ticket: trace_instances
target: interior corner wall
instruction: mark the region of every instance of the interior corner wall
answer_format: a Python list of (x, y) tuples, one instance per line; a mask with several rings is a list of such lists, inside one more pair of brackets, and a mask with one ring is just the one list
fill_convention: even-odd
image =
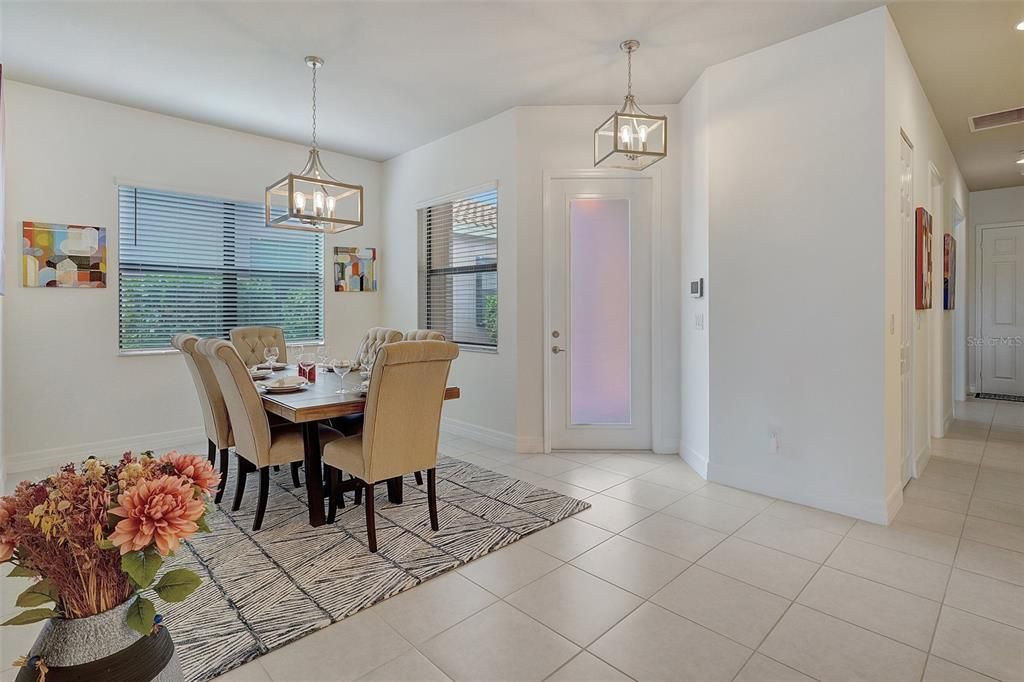
[[(681, 310), (680, 455), (701, 475), (707, 477), (709, 450), (709, 401), (710, 379), (709, 373), (710, 303), (715, 291), (708, 265), (709, 225), (709, 165), (710, 123), (708, 117), (709, 81), (706, 71), (690, 89), (678, 107), (680, 149), (678, 157), (680, 169), (681, 253), (680, 284), (682, 293)], [(689, 281), (704, 278), (704, 295), (700, 298), (689, 295)]]
[[(710, 390), (710, 480), (873, 521), (885, 522), (883, 418), (883, 201), (881, 179), (883, 144), (884, 33), (881, 15), (868, 12), (707, 69), (709, 140), (709, 272), (715, 276), (708, 290), (713, 306), (713, 343), (709, 344)], [(772, 433), (777, 434), (778, 451), (770, 447)]]
[(509, 449), (517, 448), (517, 264), (517, 111), (513, 109), (393, 158), (384, 163), (383, 182), (384, 199), (381, 249), (380, 288), (382, 293), (381, 324), (405, 330), (418, 327), (418, 207), (431, 200), (496, 181), (498, 188), (498, 352), (463, 351), (452, 367), (452, 381), (462, 389), (462, 398), (444, 405), (445, 428)]
[[(967, 264), (966, 290), (959, 293), (961, 300), (967, 301), (967, 336), (978, 335), (976, 274), (978, 265), (976, 261), (977, 229), (978, 225), (989, 225), (1003, 223), (1024, 223), (1024, 186), (1020, 186), (971, 192), (968, 199), (969, 209), (964, 207), (968, 214), (967, 238), (959, 247), (966, 250)], [(968, 347), (967, 364), (968, 375), (966, 384), (970, 392), (981, 391), (979, 378), (978, 349)]]
[[(308, 150), (303, 146), (178, 119), (7, 80), (5, 84), (6, 114), (5, 277), (3, 367), (3, 391), (20, 399), (4, 401), (4, 446), (9, 473), (59, 464), (91, 453), (113, 455), (127, 448), (164, 448), (203, 440), (200, 410), (194, 386), (177, 353), (118, 356), (118, 270), (116, 181), (262, 203), (266, 183), (303, 164)], [(325, 239), (325, 331), (327, 348), (338, 354), (353, 354), (366, 329), (378, 323), (378, 293), (334, 293), (331, 271), (334, 245), (377, 246), (380, 238), (380, 163), (323, 151), (322, 160), (336, 176), (366, 187), (365, 225), (358, 229)], [(24, 220), (104, 226), (108, 231), (108, 279), (106, 289), (50, 289), (21, 287), (21, 224)]]
[[(968, 216), (969, 202), (968, 189), (886, 7), (871, 11), (883, 20), (885, 44), (885, 171), (884, 175), (886, 267), (885, 392), (885, 481), (890, 518), (902, 502), (901, 452), (902, 410), (900, 375), (900, 330), (909, 304), (901, 299), (903, 267), (914, 271), (914, 253), (905, 254), (901, 245), (900, 188), (900, 138), (904, 133), (913, 145), (913, 207), (923, 207), (933, 215), (932, 255), (932, 309), (912, 311), (910, 360), (912, 376), (912, 448), (918, 472), (927, 464), (932, 436), (941, 436), (953, 416), (954, 312), (943, 310), (943, 238), (953, 230), (953, 201)], [(969, 305), (970, 284), (958, 294), (959, 305)], [(969, 237), (959, 243), (960, 256), (972, 253)], [(932, 191), (935, 180), (941, 178), (941, 193)]]

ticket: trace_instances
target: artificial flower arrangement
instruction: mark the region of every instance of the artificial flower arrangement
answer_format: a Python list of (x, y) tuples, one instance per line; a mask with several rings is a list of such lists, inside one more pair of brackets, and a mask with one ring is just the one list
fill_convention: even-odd
[(152, 584), (164, 558), (178, 550), (181, 541), (200, 531), (208, 531), (204, 516), (220, 477), (206, 459), (193, 455), (166, 454), (158, 458), (147, 452), (137, 457), (126, 452), (114, 466), (90, 457), (79, 470), (72, 464), (65, 465), (59, 472), (38, 483), (21, 482), (13, 495), (0, 498), (0, 561), (14, 564), (10, 576), (39, 578), (17, 598), (16, 606), (28, 609), (1, 624), (6, 625), (26, 624), (49, 618), (79, 619), (105, 612), (134, 598), (127, 615), (127, 624), (142, 635), (150, 634), (159, 621), (154, 604), (142, 594), (148, 589), (165, 602), (181, 602), (199, 586), (200, 578), (191, 570), (180, 568), (168, 571)]

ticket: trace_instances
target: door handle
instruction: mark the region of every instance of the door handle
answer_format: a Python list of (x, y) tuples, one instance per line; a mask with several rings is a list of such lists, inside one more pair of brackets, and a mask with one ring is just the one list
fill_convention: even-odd
[(557, 355), (558, 353), (565, 352), (565, 349), (554, 344), (551, 348), (552, 353)]

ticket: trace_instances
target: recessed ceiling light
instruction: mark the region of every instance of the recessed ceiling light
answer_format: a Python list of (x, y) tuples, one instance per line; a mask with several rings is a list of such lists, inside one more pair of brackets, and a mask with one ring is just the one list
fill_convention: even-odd
[(1024, 20), (1023, 20), (1017, 24), (1015, 28), (1019, 31), (1024, 31)]

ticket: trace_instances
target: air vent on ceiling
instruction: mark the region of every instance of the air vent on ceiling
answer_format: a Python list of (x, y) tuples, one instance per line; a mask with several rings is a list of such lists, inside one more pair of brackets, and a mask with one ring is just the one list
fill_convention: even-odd
[(1017, 108), (981, 115), (971, 117), (969, 120), (971, 131), (975, 132), (1010, 125), (1024, 123), (1024, 107)]

